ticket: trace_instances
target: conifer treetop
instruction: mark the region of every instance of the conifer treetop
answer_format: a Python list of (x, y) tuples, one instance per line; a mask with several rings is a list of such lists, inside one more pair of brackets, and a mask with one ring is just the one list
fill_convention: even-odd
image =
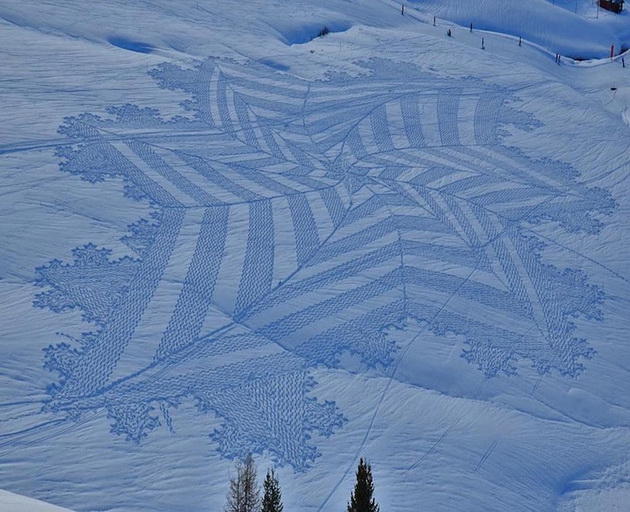
[(380, 512), (380, 508), (373, 496), (374, 490), (374, 486), (372, 476), (371, 465), (361, 457), (356, 473), (356, 482), (354, 490), (351, 495), (351, 498), (347, 508), (348, 512)]
[(282, 498), (278, 480), (272, 467), (267, 472), (263, 485), (264, 494), (263, 496), (261, 512), (283, 512)]

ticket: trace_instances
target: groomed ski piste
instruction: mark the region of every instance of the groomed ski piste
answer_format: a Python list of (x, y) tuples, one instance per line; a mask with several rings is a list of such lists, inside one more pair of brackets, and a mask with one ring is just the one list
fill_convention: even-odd
[(381, 511), (625, 511), (630, 503), (630, 241), (630, 53), (630, 14), (610, 14), (588, 0), (431, 0), (400, 3), (383, 0), (272, 1), (153, 0), (149, 1), (9, 0), (0, 3), (0, 489), (0, 510), (26, 511), (12, 492), (77, 511), (222, 511), (234, 461), (252, 452), (261, 474), (276, 466), (286, 510), (312, 512), (345, 510), (359, 456), (371, 461)]

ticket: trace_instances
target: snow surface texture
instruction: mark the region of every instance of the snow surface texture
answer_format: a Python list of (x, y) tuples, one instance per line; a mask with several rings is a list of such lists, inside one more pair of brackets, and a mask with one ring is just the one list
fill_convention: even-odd
[(479, 3), (469, 0), (411, 0), (411, 5), (424, 13), (430, 13), (468, 27), (471, 22), (474, 28), (519, 37), (536, 44), (550, 51), (578, 59), (587, 59), (601, 57), (610, 52), (610, 46), (615, 45), (616, 54), (630, 49), (630, 16), (626, 9), (619, 16), (600, 8), (593, 2), (569, 0), (511, 0), (483, 2), (483, 6), (479, 9)]
[[(556, 65), (539, 47), (485, 34), (487, 49), (479, 49), (479, 36), (449, 23), (434, 27), (417, 11), (401, 17), (397, 3), (370, 6), (331, 0), (316, 12), (300, 2), (288, 8), (261, 0), (245, 22), (227, 5), (157, 3), (135, 14), (144, 30), (132, 37), (133, 20), (113, 34), (82, 18), (80, 3), (68, 2), (55, 17), (50, 4), (33, 2), (41, 11), (1, 9), (3, 37), (13, 42), (5, 103), (17, 99), (19, 115), (2, 114), (8, 129), (0, 152), (3, 187), (2, 300), (0, 486), (81, 510), (220, 510), (232, 459), (255, 452), (261, 465), (277, 464), (288, 509), (335, 510), (345, 505), (358, 455), (372, 459), (379, 501), (386, 510), (477, 510), (542, 510), (611, 507), (628, 497), (629, 396), (618, 390), (628, 389), (627, 302), (629, 132), (625, 122), (630, 72), (617, 61)], [(25, 36), (38, 45), (54, 39), (61, 63), (84, 57), (85, 75), (51, 78), (46, 69), (22, 72), (23, 64), (46, 54), (16, 45)], [(99, 8), (97, 19), (118, 19), (128, 6), (116, 2)], [(171, 21), (182, 28), (168, 50), (159, 30)], [(504, 20), (488, 1), (477, 11), (500, 27)], [(539, 17), (530, 26), (547, 35), (550, 21)], [(601, 57), (598, 37), (579, 42)], [(337, 34), (311, 40), (324, 25)], [(562, 41), (577, 26), (569, 23), (556, 40)], [(54, 486), (32, 473), (55, 474)], [(92, 83), (102, 73), (105, 86)]]
[(37, 500), (5, 491), (0, 490), (0, 510), (6, 511), (27, 512), (69, 512), (68, 509), (59, 507)]
[[(60, 312), (77, 307), (98, 328), (82, 336), (80, 348), (64, 343), (46, 348), (45, 365), (63, 378), (51, 391), (49, 410), (76, 414), (105, 407), (115, 422), (114, 431), (137, 442), (159, 424), (151, 409), (164, 411), (191, 395), (203, 411), (216, 411), (226, 419), (225, 429), (213, 435), (227, 457), (269, 450), (282, 461), (304, 470), (317, 453), (306, 441), (314, 428), (328, 435), (344, 420), (331, 404), (323, 406), (306, 397), (311, 387), (304, 368), (320, 365), (336, 367), (343, 351), (356, 355), (369, 367), (391, 367), (396, 345), (382, 335), (385, 328), (414, 320), (437, 334), (452, 333), (466, 337), (464, 357), (490, 377), (513, 373), (516, 358), (529, 358), (541, 375), (553, 369), (574, 377), (583, 368), (579, 360), (592, 354), (584, 339), (575, 338), (572, 317), (583, 315), (598, 321), (604, 294), (576, 269), (559, 270), (538, 257), (545, 244), (523, 227), (551, 219), (569, 231), (598, 233), (601, 226), (592, 213), (610, 213), (614, 205), (607, 192), (578, 184), (574, 169), (554, 161), (531, 159), (500, 143), (499, 131), (509, 123), (531, 130), (535, 120), (505, 107), (509, 92), (471, 81), (439, 80), (375, 60), (366, 79), (335, 77), (329, 82), (309, 83), (274, 75), (267, 67), (234, 65), (208, 60), (191, 71), (165, 64), (153, 72), (163, 87), (189, 91), (194, 118), (161, 119), (156, 112), (129, 105), (109, 109), (114, 119), (85, 115), (69, 119), (59, 132), (69, 136), (69, 145), (59, 150), (63, 170), (95, 183), (120, 175), (131, 200), (147, 199), (155, 209), (152, 217), (135, 222), (122, 240), (137, 256), (112, 260), (109, 250), (90, 244), (74, 249), (72, 264), (55, 261), (38, 269), (38, 284), (48, 289), (36, 296), (35, 305)], [(134, 331), (151, 310), (172, 312), (161, 339), (138, 340)], [(176, 279), (169, 271), (185, 275), (177, 297), (155, 295), (162, 282)], [(221, 326), (204, 334), (203, 325), (209, 313), (226, 317)], [(170, 260), (187, 261), (187, 268), (168, 269)], [(280, 388), (283, 402), (273, 405)]]

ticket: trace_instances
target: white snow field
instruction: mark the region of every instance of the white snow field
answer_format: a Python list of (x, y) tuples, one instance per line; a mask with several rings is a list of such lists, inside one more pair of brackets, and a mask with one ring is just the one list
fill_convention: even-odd
[(32, 512), (68, 512), (68, 509), (63, 508), (30, 498), (5, 491), (0, 490), (0, 510), (7, 511)]
[[(234, 460), (253, 452), (260, 472), (276, 465), (287, 511), (344, 511), (359, 456), (371, 460), (381, 511), (605, 511), (630, 509), (630, 185), (630, 54), (630, 15), (598, 11), (591, 1), (428, 0), (401, 4), (384, 0), (254, 1), (171, 0), (0, 0), (0, 488), (76, 511), (222, 511)], [(0, 504), (0, 511), (25, 511), (27, 506)]]

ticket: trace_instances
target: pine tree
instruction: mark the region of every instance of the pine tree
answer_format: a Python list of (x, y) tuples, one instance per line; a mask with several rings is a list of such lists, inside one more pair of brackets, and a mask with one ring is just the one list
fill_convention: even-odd
[(258, 512), (260, 504), (260, 498), (258, 486), (256, 480), (256, 468), (252, 456), (248, 455), (244, 461), (239, 461), (236, 466), (237, 476), (230, 479), (230, 489), (227, 496), (227, 502), (225, 508), (225, 512)]
[(278, 480), (273, 469), (268, 470), (263, 486), (264, 488), (264, 493), (261, 512), (283, 512), (283, 507), (281, 493)]
[(371, 465), (361, 458), (356, 473), (356, 482), (354, 491), (351, 495), (350, 503), (348, 505), (348, 512), (379, 512), (380, 509), (373, 496), (374, 486), (372, 478)]

